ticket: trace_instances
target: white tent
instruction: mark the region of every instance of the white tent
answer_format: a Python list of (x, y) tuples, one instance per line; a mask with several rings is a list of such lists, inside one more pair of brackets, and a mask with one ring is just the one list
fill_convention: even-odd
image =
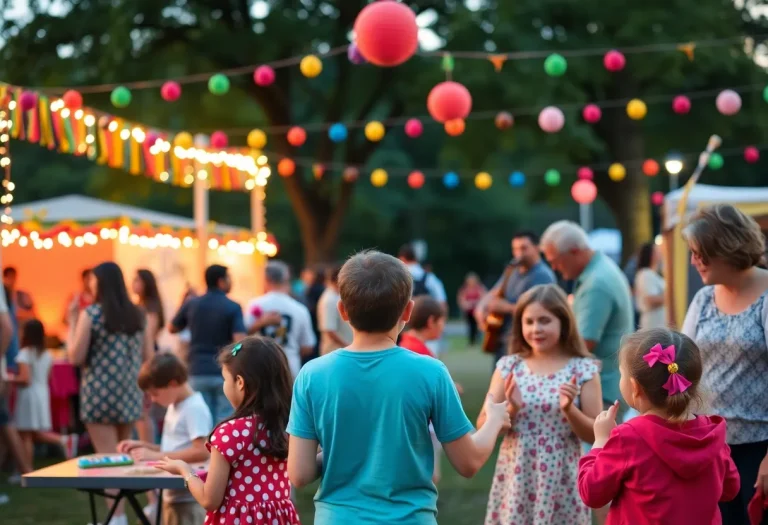
[[(685, 216), (688, 216), (703, 206), (719, 203), (728, 203), (736, 205), (746, 213), (750, 213), (751, 209), (759, 210), (761, 215), (768, 207), (768, 187), (731, 187), (697, 184), (690, 192), (686, 206)], [(677, 225), (679, 220), (678, 211), (679, 204), (684, 192), (684, 187), (666, 194), (663, 209), (663, 228), (667, 230)]]

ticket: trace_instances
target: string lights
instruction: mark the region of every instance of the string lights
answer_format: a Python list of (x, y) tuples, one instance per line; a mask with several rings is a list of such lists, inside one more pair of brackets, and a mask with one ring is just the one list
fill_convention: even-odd
[[(9, 225), (13, 223), (11, 216), (11, 204), (13, 200), (13, 192), (15, 185), (11, 178), (10, 130), (11, 122), (8, 118), (8, 110), (4, 107), (0, 105), (0, 173), (2, 173), (2, 195), (0, 195), (0, 204), (3, 208), (0, 217), (0, 222)], [(11, 104), (16, 104), (12, 100)]]

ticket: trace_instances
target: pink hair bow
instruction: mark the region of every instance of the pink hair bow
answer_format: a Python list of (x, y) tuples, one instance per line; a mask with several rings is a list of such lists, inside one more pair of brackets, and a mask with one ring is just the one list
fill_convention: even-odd
[(675, 361), (676, 351), (674, 344), (664, 348), (660, 344), (656, 344), (642, 357), (651, 368), (658, 362), (666, 365), (670, 376), (666, 383), (663, 386), (670, 396), (683, 392), (691, 386), (691, 382), (689, 381), (678, 372), (679, 368)]

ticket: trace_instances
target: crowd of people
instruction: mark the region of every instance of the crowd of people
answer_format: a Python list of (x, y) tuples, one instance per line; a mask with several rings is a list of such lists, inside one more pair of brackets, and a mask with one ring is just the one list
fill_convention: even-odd
[[(762, 269), (766, 240), (755, 221), (729, 204), (697, 211), (684, 230), (694, 265), (705, 285), (694, 298), (680, 332), (664, 327), (664, 289), (656, 246), (641, 248), (632, 280), (607, 255), (591, 250), (585, 231), (569, 220), (552, 223), (540, 237), (525, 231), (512, 237), (512, 262), (489, 291), (472, 275), (458, 293), (459, 307), (469, 321), (471, 342), (489, 329), (488, 318), (500, 319), (499, 336), (483, 348), (496, 357), (486, 400), (473, 426), (461, 403), (461, 390), (439, 358), (448, 309), (444, 286), (407, 245), (395, 257), (375, 251), (361, 252), (323, 274), (307, 275), (299, 291), (286, 264), (272, 260), (265, 269), (266, 293), (242, 307), (227, 297), (233, 283), (225, 266), (213, 265), (205, 272), (206, 293), (188, 296), (166, 327), (172, 333), (184, 334), (185, 345), (176, 353), (157, 352), (157, 336), (165, 323), (157, 286), (150, 272), (138, 271), (131, 288), (139, 301), (132, 301), (119, 266), (107, 261), (83, 276), (87, 286), (69, 302), (67, 356), (82, 371), (79, 413), (96, 452), (125, 452), (184, 478), (186, 490), (166, 491), (162, 503), (151, 498), (146, 513), (152, 515), (161, 504), (165, 524), (299, 524), (291, 490), (320, 480), (315, 500), (315, 523), (436, 523), (441, 453), (461, 476), (473, 477), (488, 460), (502, 437), (487, 503), (485, 525), (622, 523), (768, 525), (768, 411), (764, 402), (768, 370), (768, 270)], [(14, 425), (0, 402), (0, 425), (7, 443), (18, 441), (17, 465), (23, 473), (31, 468), (33, 442), (63, 443), (46, 418), (48, 357), (42, 324), (32, 314), (22, 321), (12, 313), (21, 299), (11, 289), (7, 302), (0, 300), (0, 344), (8, 348), (17, 323), (23, 335), (14, 373), (5, 375), (19, 388)], [(159, 440), (153, 435), (152, 405), (164, 409)], [(109, 525), (128, 523), (123, 509), (118, 510)], [(209, 462), (204, 476), (194, 465)], [(23, 306), (34, 313), (30, 297)]]

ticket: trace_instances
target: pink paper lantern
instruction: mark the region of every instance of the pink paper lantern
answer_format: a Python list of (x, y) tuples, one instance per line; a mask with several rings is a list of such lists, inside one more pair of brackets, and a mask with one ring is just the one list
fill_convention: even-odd
[(81, 109), (83, 102), (82, 95), (78, 91), (74, 90), (67, 90), (63, 95), (62, 99), (65, 105), (68, 109), (72, 110)]
[(663, 204), (664, 200), (664, 193), (660, 191), (656, 191), (658, 192), (654, 192), (651, 196), (651, 201), (654, 206), (660, 206)]
[(180, 98), (182, 91), (180, 84), (174, 81), (168, 81), (163, 84), (161, 88), (161, 96), (165, 101), (170, 102), (176, 101)]
[(752, 164), (758, 162), (760, 155), (759, 151), (756, 147), (752, 146), (747, 146), (744, 151), (744, 157), (745, 161)]
[(274, 69), (271, 67), (266, 65), (262, 65), (255, 69), (253, 77), (255, 84), (261, 87), (266, 87), (274, 83), (276, 76)]
[(571, 188), (571, 195), (576, 202), (580, 204), (591, 204), (596, 199), (597, 193), (597, 189), (594, 183), (590, 180), (580, 179), (573, 184)]
[(408, 120), (405, 124), (405, 132), (408, 137), (413, 138), (417, 138), (422, 134), (423, 130), (423, 125), (419, 119), (413, 118)]
[(28, 111), (34, 108), (37, 102), (37, 96), (35, 92), (29, 91), (23, 91), (20, 96), (18, 103), (22, 111)]
[(155, 145), (155, 144), (161, 136), (156, 132), (150, 131), (146, 136), (146, 142), (150, 147)]
[(673, 111), (677, 114), (686, 114), (690, 112), (691, 106), (691, 102), (688, 97), (683, 95), (679, 95), (674, 98), (672, 105)]
[(616, 72), (621, 71), (625, 67), (626, 63), (626, 58), (620, 51), (612, 50), (607, 52), (604, 56), (604, 66), (608, 71), (612, 72)]
[(210, 139), (210, 143), (212, 147), (217, 148), (223, 148), (227, 147), (228, 143), (228, 137), (224, 132), (220, 131), (216, 131), (211, 135)]
[(464, 119), (469, 115), (472, 105), (472, 98), (470, 93), (466, 87), (459, 83), (451, 81), (447, 81), (438, 84), (432, 88), (428, 96), (427, 103), (427, 107), (430, 114), (437, 122), (444, 123), (450, 120)]
[(716, 107), (720, 113), (727, 116), (731, 116), (735, 114), (740, 110), (742, 103), (740, 95), (734, 91), (729, 89), (721, 91), (717, 97), (716, 102)]
[(543, 109), (538, 116), (538, 123), (542, 130), (548, 133), (555, 133), (559, 131), (563, 128), (565, 121), (564, 115), (560, 109), (554, 106), (550, 106)]
[(601, 119), (602, 115), (601, 109), (597, 105), (593, 104), (589, 104), (584, 107), (582, 114), (585, 121), (591, 124), (597, 123)]
[(577, 175), (578, 179), (585, 180), (591, 180), (594, 178), (594, 174), (592, 169), (588, 167), (584, 166), (586, 167), (580, 167), (577, 172)]
[(405, 4), (393, 1), (378, 1), (368, 5), (359, 12), (354, 24), (354, 31), (356, 35), (356, 45), (360, 53), (368, 62), (381, 67), (392, 67), (403, 63), (413, 56), (418, 48), (418, 26), (416, 20), (416, 14)]

